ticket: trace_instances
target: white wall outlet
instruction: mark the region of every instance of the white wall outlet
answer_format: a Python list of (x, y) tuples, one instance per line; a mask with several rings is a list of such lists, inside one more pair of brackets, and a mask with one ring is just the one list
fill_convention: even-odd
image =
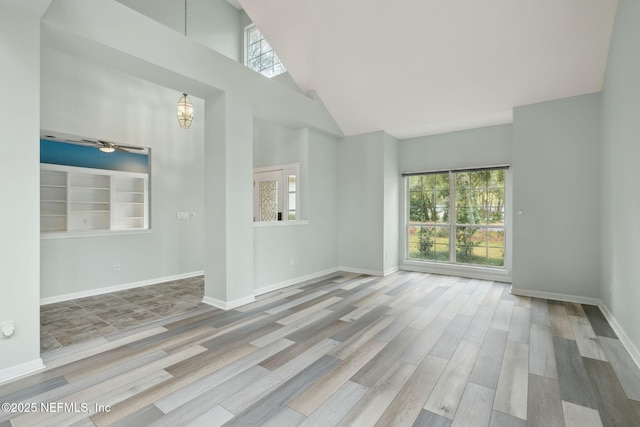
[(119, 262), (115, 262), (117, 263), (114, 263), (114, 270), (118, 271), (121, 270), (121, 264)]
[(15, 325), (13, 321), (6, 321), (8, 322), (4, 322), (0, 323), (0, 333), (3, 338), (7, 338), (12, 337), (15, 331)]
[(176, 218), (180, 220), (185, 220), (189, 219), (189, 212), (182, 211), (178, 211), (176, 215)]
[(295, 262), (294, 258), (291, 258), (290, 261), (290, 266), (294, 266)]

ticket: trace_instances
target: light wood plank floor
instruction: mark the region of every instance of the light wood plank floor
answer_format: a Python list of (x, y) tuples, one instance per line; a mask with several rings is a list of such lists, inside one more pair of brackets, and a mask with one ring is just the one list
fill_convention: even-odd
[(512, 296), (507, 284), (445, 276), (402, 272), (384, 278), (346, 274), (264, 295), (254, 303), (227, 312), (205, 307), (46, 353), (46, 370), (0, 386), (0, 403), (10, 403), (0, 411), (0, 426), (146, 426), (217, 426), (485, 426), (640, 426), (640, 372), (597, 307)]

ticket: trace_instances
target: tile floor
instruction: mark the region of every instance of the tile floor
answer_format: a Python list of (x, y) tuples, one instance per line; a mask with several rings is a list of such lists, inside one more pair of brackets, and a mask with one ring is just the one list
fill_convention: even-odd
[(45, 305), (41, 307), (41, 354), (73, 344), (99, 337), (156, 320), (208, 306), (202, 303), (204, 288), (203, 275), (192, 278), (184, 279), (121, 291)]

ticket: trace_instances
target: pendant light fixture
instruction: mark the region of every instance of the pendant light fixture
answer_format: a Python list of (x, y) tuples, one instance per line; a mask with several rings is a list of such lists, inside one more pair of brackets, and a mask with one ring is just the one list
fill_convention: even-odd
[(189, 98), (185, 92), (179, 100), (177, 106), (177, 116), (180, 127), (185, 128), (189, 128), (192, 122), (193, 118), (193, 107)]
[[(193, 107), (191, 102), (186, 93), (183, 93), (178, 102), (177, 107), (177, 117), (179, 124), (181, 128), (189, 128), (192, 122), (193, 118)], [(185, 38), (187, 35), (187, 0), (185, 0), (184, 26), (184, 30)]]

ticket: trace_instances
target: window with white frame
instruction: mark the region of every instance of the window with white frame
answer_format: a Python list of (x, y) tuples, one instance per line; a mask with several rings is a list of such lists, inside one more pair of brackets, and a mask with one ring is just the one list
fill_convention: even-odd
[(299, 219), (299, 164), (293, 164), (254, 169), (254, 222), (289, 221), (295, 221)]
[(451, 171), (405, 175), (406, 185), (407, 214), (406, 223), (407, 259), (413, 261), (441, 262), (498, 268), (505, 268), (505, 167)]
[(245, 65), (255, 71), (260, 73), (269, 78), (276, 76), (285, 72), (286, 70), (284, 66), (267, 41), (254, 24), (245, 28)]

